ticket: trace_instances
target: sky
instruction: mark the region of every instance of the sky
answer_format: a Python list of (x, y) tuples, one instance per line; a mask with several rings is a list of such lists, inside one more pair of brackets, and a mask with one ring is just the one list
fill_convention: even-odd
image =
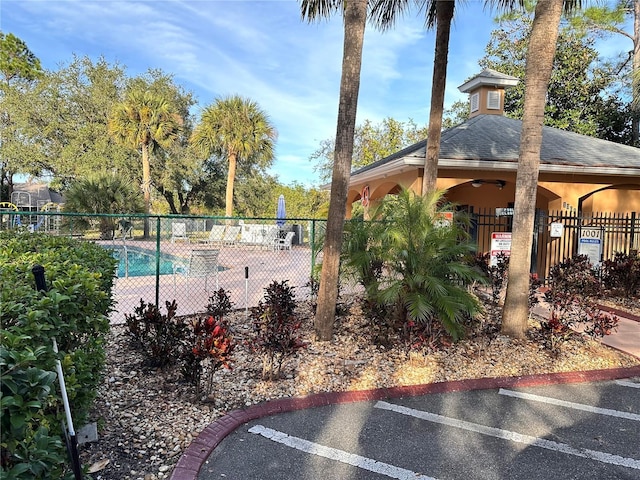
[[(120, 64), (131, 78), (156, 68), (173, 75), (175, 82), (194, 94), (197, 100), (195, 115), (218, 98), (237, 94), (257, 102), (277, 129), (276, 159), (270, 173), (286, 184), (296, 181), (306, 186), (320, 185), (309, 157), (320, 147), (321, 140), (335, 138), (342, 56), (343, 29), (341, 17), (310, 23), (300, 20), (300, 2), (292, 0), (3, 0), (0, 4), (0, 30), (18, 36), (40, 60), (45, 69), (56, 70), (72, 61), (73, 55)], [(434, 46), (434, 32), (425, 30), (423, 16), (416, 11), (403, 16), (393, 29), (381, 33), (368, 25), (365, 38), (357, 121), (359, 125), (366, 119), (376, 123), (388, 117), (404, 122), (411, 119), (421, 126), (428, 121)], [(481, 70), (478, 63), (489, 40), (496, 12), (486, 9), (482, 0), (468, 0), (457, 4), (450, 42), (445, 108), (457, 100), (467, 100), (457, 87)], [(618, 40), (602, 46), (610, 54), (632, 49)]]

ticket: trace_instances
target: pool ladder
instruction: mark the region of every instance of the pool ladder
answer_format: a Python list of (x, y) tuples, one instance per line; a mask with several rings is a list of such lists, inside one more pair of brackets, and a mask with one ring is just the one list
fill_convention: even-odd
[[(123, 254), (124, 255), (124, 259), (125, 273), (124, 278), (128, 278), (129, 268), (128, 258), (128, 254), (126, 242), (126, 240), (123, 236), (122, 241), (122, 248), (120, 251), (120, 255), (121, 259)], [(115, 245), (115, 239), (114, 237), (113, 241), (114, 247)]]
[(123, 247), (121, 251), (124, 256), (125, 273), (124, 278), (128, 278), (129, 269), (128, 254), (127, 247), (123, 240)]

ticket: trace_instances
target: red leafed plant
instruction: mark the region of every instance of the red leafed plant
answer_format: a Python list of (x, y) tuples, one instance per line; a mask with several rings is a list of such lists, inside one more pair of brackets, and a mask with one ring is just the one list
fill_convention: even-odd
[[(227, 323), (223, 316), (230, 312), (232, 307), (229, 301), (227, 292), (221, 289), (210, 298), (211, 304), (207, 307), (208, 316), (194, 318), (191, 323), (192, 331), (192, 349), (184, 353), (182, 369), (183, 375), (196, 386), (197, 396), (210, 396), (213, 391), (213, 375), (222, 367), (231, 370), (231, 356), (236, 346)], [(201, 389), (203, 373), (206, 378), (204, 389)]]

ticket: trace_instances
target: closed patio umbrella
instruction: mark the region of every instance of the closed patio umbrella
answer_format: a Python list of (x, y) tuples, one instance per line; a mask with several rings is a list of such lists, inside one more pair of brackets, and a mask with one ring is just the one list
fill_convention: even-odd
[(276, 225), (280, 228), (282, 228), (286, 222), (286, 213), (285, 200), (284, 195), (281, 194), (278, 199), (276, 215)]

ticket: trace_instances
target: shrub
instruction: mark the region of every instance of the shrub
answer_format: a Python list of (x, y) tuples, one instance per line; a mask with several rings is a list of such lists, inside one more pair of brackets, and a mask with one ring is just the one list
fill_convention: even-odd
[[(344, 252), (345, 273), (353, 275), (364, 285), (368, 299), (384, 306), (397, 317), (393, 321), (400, 326), (410, 322), (425, 326), (434, 322), (438, 322), (455, 341), (464, 335), (464, 324), (482, 310), (480, 302), (466, 287), (475, 282), (486, 283), (483, 274), (463, 260), (476, 249), (464, 229), (467, 219), (462, 215), (457, 215), (452, 225), (443, 225), (441, 219), (445, 211), (455, 210), (453, 206), (441, 204), (444, 191), (437, 192), (425, 197), (419, 196), (408, 190), (401, 190), (398, 195), (387, 197), (370, 213), (377, 221), (355, 226), (355, 235), (349, 231), (347, 246)], [(436, 332), (438, 328), (426, 329)]]
[(627, 298), (637, 297), (640, 296), (640, 255), (630, 255), (623, 252), (616, 252), (613, 259), (605, 260), (602, 265), (602, 279), (604, 287)]
[[(109, 326), (108, 317), (113, 305), (111, 293), (116, 262), (107, 251), (93, 244), (37, 233), (0, 232), (0, 269), (0, 345), (0, 360), (2, 420), (1, 464), (3, 473), (12, 478), (67, 478), (72, 475), (67, 467), (66, 453), (61, 438), (61, 422), (64, 417), (61, 398), (55, 380), (55, 360), (60, 359), (64, 369), (67, 392), (75, 425), (81, 425), (85, 422), (102, 376), (105, 359), (104, 345)], [(48, 292), (35, 291), (32, 269), (35, 264), (44, 265)], [(60, 353), (53, 352), (52, 340), (55, 336)]]
[[(207, 396), (211, 395), (213, 391), (213, 377), (216, 371), (223, 367), (231, 369), (230, 361), (235, 345), (227, 323), (223, 317), (232, 311), (233, 306), (228, 293), (223, 288), (211, 295), (207, 309), (208, 316), (204, 318), (200, 317), (194, 318), (190, 324), (191, 329), (189, 333), (187, 348), (182, 357), (182, 373), (185, 378), (196, 386), (196, 394), (199, 398), (203, 394)], [(204, 373), (206, 378), (205, 386), (203, 391), (201, 381)]]
[(262, 355), (263, 365), (263, 378), (273, 380), (280, 377), (284, 361), (299, 349), (305, 346), (304, 342), (296, 335), (302, 323), (295, 317), (295, 301), (293, 293), (293, 287), (289, 286), (287, 281), (278, 282), (274, 281), (265, 289), (265, 297), (259, 301), (258, 306), (252, 307), (250, 317), (253, 323), (253, 339), (250, 345), (252, 349)]
[(134, 315), (125, 314), (125, 320), (127, 328), (134, 342), (143, 352), (147, 358), (150, 366), (157, 367), (164, 367), (173, 363), (182, 356), (187, 330), (187, 326), (184, 321), (176, 317), (177, 305), (175, 300), (166, 303), (167, 314), (162, 314), (159, 308), (152, 303), (148, 304), (141, 299), (139, 306), (135, 308)]
[(544, 295), (550, 306), (549, 318), (541, 321), (541, 327), (545, 340), (546, 347), (553, 351), (557, 351), (559, 346), (573, 335), (572, 328), (579, 328), (585, 334), (595, 338), (610, 334), (617, 325), (617, 318), (600, 310), (596, 302), (601, 290), (600, 283), (597, 277), (597, 273), (593, 268), (587, 256), (581, 255), (568, 259), (551, 268), (549, 289)]

